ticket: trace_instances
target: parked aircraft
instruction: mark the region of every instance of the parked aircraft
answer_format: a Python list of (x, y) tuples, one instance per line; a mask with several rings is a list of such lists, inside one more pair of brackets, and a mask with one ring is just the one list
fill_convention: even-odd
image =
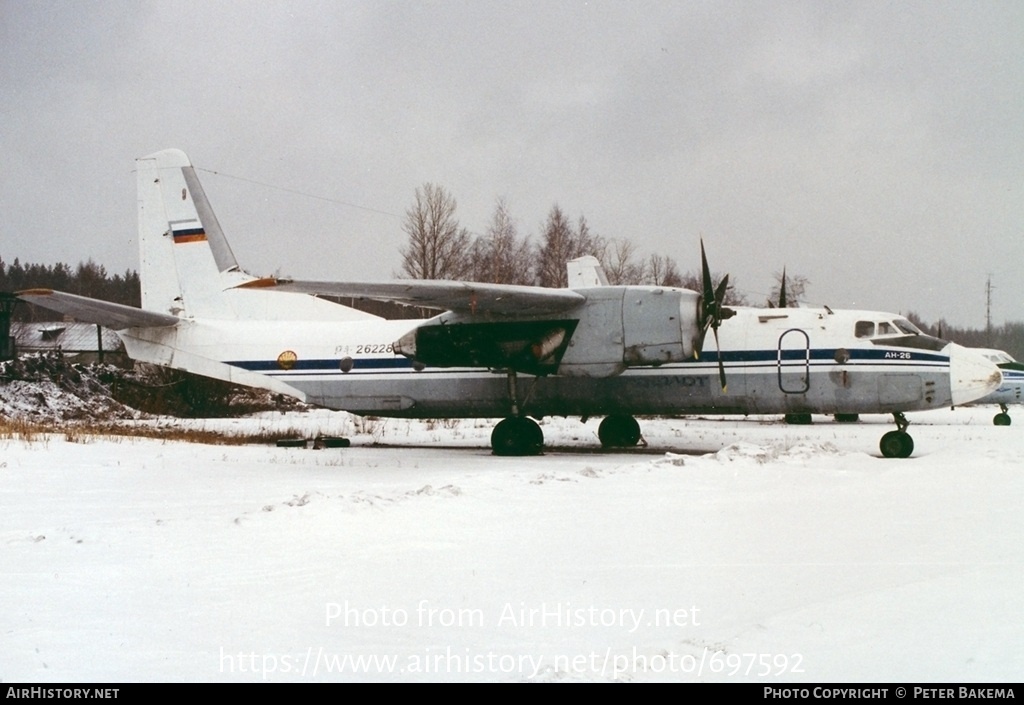
[(992, 419), (994, 424), (1000, 426), (1007, 426), (1011, 425), (1012, 420), (1008, 412), (1008, 404), (1024, 404), (1024, 364), (1017, 361), (1005, 351), (992, 349), (975, 348), (976, 351), (997, 365), (1002, 373), (1002, 383), (995, 391), (973, 403), (974, 405), (991, 404), (998, 404), (1002, 410)]
[[(997, 367), (973, 351), (923, 334), (894, 314), (822, 309), (755, 309), (724, 306), (727, 277), (714, 288), (702, 244), (703, 291), (653, 286), (604, 286), (593, 267), (577, 265), (576, 286), (564, 289), (442, 281), (346, 283), (257, 278), (240, 269), (188, 158), (180, 150), (165, 150), (137, 160), (142, 309), (49, 290), (20, 291), (24, 300), (117, 330), (133, 359), (286, 394), (322, 406), (367, 415), (428, 418), (502, 417), (490, 439), (495, 454), (522, 455), (542, 452), (544, 435), (534, 419), (546, 416), (605, 416), (597, 433), (605, 446), (630, 446), (641, 439), (636, 415), (891, 412), (898, 428), (884, 435), (879, 446), (886, 457), (908, 457), (914, 448), (903, 412), (964, 404), (994, 391), (1002, 378)], [(445, 310), (427, 320), (385, 320), (330, 301), (319, 296), (384, 300)], [(713, 352), (703, 343), (709, 330), (719, 343)]]

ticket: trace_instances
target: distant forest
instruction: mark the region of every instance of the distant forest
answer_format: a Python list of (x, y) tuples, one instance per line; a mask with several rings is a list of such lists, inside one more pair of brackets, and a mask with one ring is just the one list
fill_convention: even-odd
[[(33, 288), (48, 288), (138, 307), (141, 301), (140, 279), (137, 272), (129, 270), (121, 274), (110, 275), (103, 266), (89, 260), (74, 267), (61, 263), (50, 266), (37, 264), (23, 265), (16, 259), (8, 265), (0, 255), (0, 292), (12, 292)], [(925, 332), (970, 347), (992, 348), (1004, 350), (1017, 359), (1024, 361), (1024, 323), (1017, 322), (994, 326), (990, 330), (953, 327), (944, 321), (930, 324), (912, 313), (907, 316)], [(22, 302), (16, 306), (12, 315), (12, 321), (33, 322), (60, 320), (61, 314)], [(417, 310), (398, 306), (388, 307), (370, 302), (357, 302), (343, 301), (347, 305), (352, 305), (388, 318), (406, 318), (416, 314)]]
[(1020, 361), (1024, 361), (1024, 323), (1020, 322), (1007, 323), (1000, 326), (993, 326), (990, 330), (953, 327), (943, 320), (935, 324), (928, 324), (911, 312), (907, 318), (928, 334), (958, 343), (966, 347), (1001, 349)]
[[(0, 255), (0, 292), (13, 292), (35, 288), (46, 288), (138, 307), (141, 303), (141, 287), (138, 273), (130, 270), (122, 274), (110, 275), (103, 266), (89, 260), (73, 268), (61, 262), (51, 266), (34, 264), (24, 265), (17, 259), (8, 265)], [(30, 322), (60, 320), (62, 314), (21, 302), (16, 306), (12, 315), (12, 321)]]

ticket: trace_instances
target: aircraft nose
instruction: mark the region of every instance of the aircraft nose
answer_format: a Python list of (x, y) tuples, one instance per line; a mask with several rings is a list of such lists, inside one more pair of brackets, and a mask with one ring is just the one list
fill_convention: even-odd
[(951, 399), (954, 406), (965, 404), (983, 397), (996, 390), (1002, 384), (1002, 373), (996, 365), (975, 351), (956, 344), (951, 343), (948, 347), (950, 363), (950, 381)]

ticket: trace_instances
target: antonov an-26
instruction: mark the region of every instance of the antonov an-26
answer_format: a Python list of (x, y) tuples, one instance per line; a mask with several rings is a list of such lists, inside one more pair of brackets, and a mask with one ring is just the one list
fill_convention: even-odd
[[(897, 427), (883, 436), (879, 447), (885, 457), (907, 457), (914, 451), (904, 412), (962, 405), (994, 391), (1002, 380), (997, 366), (969, 349), (923, 334), (898, 314), (824, 309), (764, 309), (723, 306), (726, 281), (713, 288), (702, 245), (703, 291), (654, 286), (604, 286), (596, 282), (562, 289), (445, 281), (404, 280), (379, 283), (340, 283), (257, 278), (240, 269), (186, 154), (170, 148), (137, 160), (142, 309), (49, 290), (19, 291), (21, 299), (117, 330), (133, 359), (286, 394), (316, 405), (366, 415), (427, 418), (500, 418), (490, 438), (495, 454), (526, 455), (543, 451), (543, 434), (535, 419), (547, 416), (604, 416), (598, 436), (604, 446), (630, 446), (641, 438), (636, 416), (699, 414), (827, 414), (892, 413)], [(326, 300), (316, 295), (391, 301), (445, 310), (427, 320), (387, 320)], [(709, 329), (719, 344), (703, 345)]]

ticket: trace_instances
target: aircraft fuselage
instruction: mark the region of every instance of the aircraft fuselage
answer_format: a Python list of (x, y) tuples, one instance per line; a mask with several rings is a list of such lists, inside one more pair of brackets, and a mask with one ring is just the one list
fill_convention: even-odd
[[(719, 327), (721, 354), (727, 374), (727, 390), (723, 390), (718, 379), (718, 353), (710, 335), (699, 358), (659, 365), (632, 366), (610, 376), (519, 375), (518, 392), (521, 413), (532, 416), (661, 415), (701, 413), (739, 414), (904, 412), (954, 406), (963, 384), (983, 383), (956, 371), (958, 346), (922, 334), (856, 335), (858, 322), (889, 323), (893, 314), (821, 309), (735, 309), (736, 315)], [(263, 323), (242, 321), (188, 322), (170, 330), (137, 331), (147, 340), (126, 334), (129, 353), (138, 359), (152, 358), (155, 350), (169, 351), (182, 348), (264, 381), (267, 388), (286, 385), (309, 403), (359, 414), (402, 417), (502, 417), (512, 413), (507, 370), (424, 366), (395, 352), (395, 342), (425, 321), (281, 322), (270, 327)], [(980, 367), (976, 375), (988, 376), (988, 370)], [(565, 359), (573, 355), (571, 339)]]

